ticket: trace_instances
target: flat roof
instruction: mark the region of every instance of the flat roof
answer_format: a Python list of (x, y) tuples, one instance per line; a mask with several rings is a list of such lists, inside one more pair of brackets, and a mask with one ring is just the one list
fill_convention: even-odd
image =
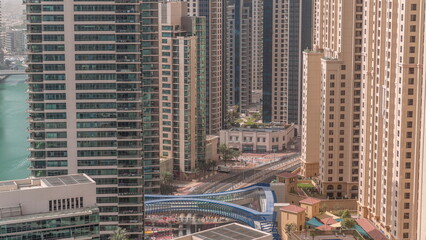
[(65, 176), (61, 176), (48, 178), (46, 178), (40, 180), (48, 186), (56, 186), (73, 185), (78, 184), (91, 183), (92, 181), (90, 178), (85, 175), (69, 175)]
[(278, 128), (274, 127), (276, 128), (232, 128), (228, 130), (230, 131), (247, 132), (274, 132), (283, 131), (287, 129), (288, 128)]
[(252, 240), (264, 238), (270, 236), (272, 240), (272, 235), (268, 233), (257, 230), (250, 227), (246, 226), (236, 223), (232, 223), (226, 225), (199, 232), (191, 235), (192, 236), (198, 239), (209, 240)]
[(26, 222), (30, 222), (49, 219), (60, 218), (70, 217), (77, 216), (94, 214), (99, 212), (99, 208), (95, 207), (88, 207), (84, 208), (80, 208), (72, 209), (42, 213), (31, 214), (16, 216), (8, 217), (4, 218), (0, 218), (0, 223), (1, 225), (21, 223)]
[(95, 181), (90, 178), (85, 174), (75, 174), (71, 175), (57, 176), (38, 178), (31, 178), (15, 180), (3, 181), (0, 182), (0, 192), (5, 192), (21, 190), (40, 188), (54, 187), (61, 186), (82, 184), (95, 183)]

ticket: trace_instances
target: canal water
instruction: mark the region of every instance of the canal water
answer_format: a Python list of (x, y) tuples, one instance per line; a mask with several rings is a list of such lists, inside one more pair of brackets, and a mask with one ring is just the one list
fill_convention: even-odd
[(21, 75), (23, 76), (11, 76), (5, 80), (0, 80), (0, 181), (14, 179), (25, 178), (29, 176), (29, 172), (27, 169), (29, 165), (28, 161), (26, 159), (28, 155), (27, 149), (28, 147), (27, 139), (28, 135), (27, 131), (27, 112), (26, 114), (27, 105), (26, 101), (27, 97), (25, 80), (27, 76)]

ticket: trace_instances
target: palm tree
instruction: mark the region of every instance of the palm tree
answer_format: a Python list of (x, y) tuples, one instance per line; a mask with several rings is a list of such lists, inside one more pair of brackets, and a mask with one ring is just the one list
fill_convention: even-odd
[(285, 227), (285, 231), (288, 233), (293, 232), (297, 230), (297, 226), (293, 223), (288, 223), (290, 224), (286, 224)]
[(126, 229), (125, 229), (118, 227), (113, 233), (110, 238), (110, 240), (129, 240), (128, 236), (127, 238), (128, 233), (127, 233)]
[(201, 163), (200, 165), (199, 163), (199, 168), (203, 173), (203, 177), (205, 177), (207, 172), (210, 167), (209, 163)]
[(285, 227), (285, 232), (289, 239), (291, 239), (291, 234), (297, 230), (297, 226), (293, 223), (288, 223), (290, 224), (286, 224)]
[(210, 170), (214, 170), (217, 165), (217, 162), (216, 161), (212, 161), (208, 163), (209, 168)]
[(170, 172), (166, 171), (167, 172), (162, 172), (161, 175), (161, 182), (162, 184), (169, 185), (172, 181), (173, 180), (173, 176)]
[(221, 158), (224, 162), (225, 166), (226, 166), (227, 161), (231, 160), (240, 156), (241, 153), (239, 151), (229, 148), (228, 148), (226, 144), (221, 144), (219, 147), (219, 151)]
[(314, 231), (310, 231), (310, 236), (312, 236), (312, 239), (315, 240), (315, 236), (317, 236), (318, 235), (316, 231), (317, 230), (312, 230)]

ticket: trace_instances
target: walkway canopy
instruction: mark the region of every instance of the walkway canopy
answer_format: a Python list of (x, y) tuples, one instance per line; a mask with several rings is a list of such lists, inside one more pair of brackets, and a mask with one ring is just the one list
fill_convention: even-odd
[(368, 238), (370, 237), (366, 231), (361, 227), (359, 225), (355, 225), (355, 227), (353, 229), (360, 233), (363, 237), (367, 237)]
[(315, 218), (313, 218), (306, 222), (306, 224), (310, 226), (315, 228), (320, 226), (325, 225), (319, 221), (314, 217)]

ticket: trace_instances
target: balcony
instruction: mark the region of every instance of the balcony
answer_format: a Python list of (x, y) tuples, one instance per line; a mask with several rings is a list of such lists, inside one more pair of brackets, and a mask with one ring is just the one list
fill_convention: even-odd
[(119, 8), (114, 12), (119, 13), (137, 13), (137, 10), (134, 8), (127, 8), (119, 9)]
[(118, 183), (118, 186), (138, 186), (141, 184), (135, 183)]
[(120, 196), (130, 196), (137, 195), (141, 195), (141, 192), (122, 192), (117, 194)]
[(140, 178), (142, 177), (140, 173), (130, 173), (126, 172), (128, 173), (120, 173), (119, 172), (118, 177), (135, 177)]
[(41, 140), (45, 140), (45, 137), (43, 136), (33, 136), (31, 137), (30, 135), (29, 139), (30, 141), (33, 140), (39, 140), (37, 141)]
[(123, 211), (119, 211), (119, 214), (141, 214), (139, 211), (135, 210), (127, 210)]

